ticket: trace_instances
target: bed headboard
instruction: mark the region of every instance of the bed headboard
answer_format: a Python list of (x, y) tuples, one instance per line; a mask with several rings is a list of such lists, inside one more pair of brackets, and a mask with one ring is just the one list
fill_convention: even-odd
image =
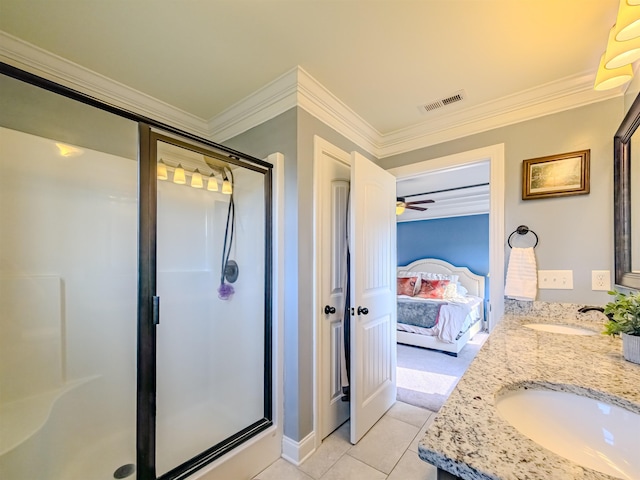
[(429, 258), (425, 258), (413, 262), (408, 265), (398, 267), (397, 274), (404, 274), (410, 272), (426, 272), (448, 274), (454, 274), (459, 276), (459, 283), (467, 289), (469, 294), (483, 298), (485, 295), (485, 277), (474, 274), (466, 267), (456, 267), (445, 261), (439, 259)]

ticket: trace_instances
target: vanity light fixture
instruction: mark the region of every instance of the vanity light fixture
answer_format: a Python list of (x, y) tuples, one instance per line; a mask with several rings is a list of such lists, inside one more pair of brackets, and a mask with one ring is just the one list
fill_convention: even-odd
[(168, 173), (166, 164), (164, 163), (162, 159), (160, 159), (157, 165), (157, 179), (162, 180), (167, 180), (168, 178)]
[(183, 167), (179, 163), (178, 165), (174, 171), (173, 182), (177, 184), (185, 184), (186, 182), (185, 172)]
[(640, 0), (621, 0), (620, 3), (616, 22), (617, 30), (615, 38), (618, 42), (627, 41), (635, 38), (640, 37), (640, 12)]
[(630, 81), (633, 77), (633, 69), (632, 64), (640, 58), (640, 0), (620, 0), (616, 24), (610, 29), (605, 53), (600, 61), (594, 84), (594, 90), (605, 90), (618, 87)]
[(609, 38), (605, 54), (605, 67), (609, 69), (617, 68), (634, 62), (640, 58), (640, 37), (625, 41), (616, 41), (616, 35), (618, 31), (616, 24), (610, 29)]
[(219, 189), (218, 182), (214, 174), (210, 174), (210, 175), (207, 182), (207, 190), (210, 191), (218, 191)]
[(600, 91), (615, 88), (624, 84), (631, 80), (633, 76), (633, 69), (631, 63), (614, 69), (605, 68), (604, 53), (601, 58), (595, 80), (594, 89)]
[(203, 188), (203, 181), (202, 176), (198, 169), (197, 170), (196, 168), (191, 177), (191, 185), (193, 188), (197, 188), (199, 189)]

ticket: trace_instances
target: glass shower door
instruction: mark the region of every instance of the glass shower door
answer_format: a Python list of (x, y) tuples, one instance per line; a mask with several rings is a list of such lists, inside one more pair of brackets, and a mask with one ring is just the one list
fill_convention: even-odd
[(270, 338), (266, 273), (268, 265), (267, 184), (268, 170), (226, 156), (161, 137), (153, 141), (152, 157), (157, 163), (156, 294), (159, 298), (159, 322), (156, 328), (157, 349), (156, 442), (155, 462), (157, 475), (175, 476), (191, 468), (193, 463), (207, 463), (260, 429), (269, 425), (271, 420), (270, 391)]

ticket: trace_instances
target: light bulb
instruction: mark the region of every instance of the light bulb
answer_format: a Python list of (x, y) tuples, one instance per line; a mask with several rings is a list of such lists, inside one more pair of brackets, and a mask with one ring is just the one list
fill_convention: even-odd
[(157, 167), (157, 179), (162, 180), (166, 180), (168, 179), (168, 175), (167, 168), (162, 159), (158, 162)]
[(211, 174), (208, 179), (207, 186), (207, 190), (210, 191), (218, 191), (219, 189), (218, 182), (214, 175), (212, 174)]
[(223, 182), (222, 189), (222, 193), (225, 194), (231, 194), (232, 192), (232, 187), (231, 182), (227, 179), (226, 178)]
[(194, 188), (199, 188), (199, 189), (203, 188), (203, 181), (202, 176), (197, 168), (192, 175), (191, 180), (191, 186)]
[(179, 164), (174, 171), (173, 182), (177, 184), (184, 184), (186, 183), (185, 172), (181, 164)]

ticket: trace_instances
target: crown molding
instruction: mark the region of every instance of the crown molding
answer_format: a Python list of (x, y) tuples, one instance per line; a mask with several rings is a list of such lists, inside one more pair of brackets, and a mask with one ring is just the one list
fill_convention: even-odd
[(624, 91), (622, 87), (604, 92), (593, 91), (594, 74), (583, 74), (568, 77), (470, 108), (462, 110), (394, 132), (382, 136), (381, 144), (383, 145), (380, 159), (494, 129), (602, 101), (622, 95)]
[(221, 143), (269, 120), (292, 108), (297, 106), (297, 71), (299, 67), (290, 70), (212, 118), (208, 122), (208, 138), (216, 142)]
[(624, 94), (624, 87), (603, 92), (595, 92), (592, 87), (595, 73), (572, 76), (474, 107), (437, 116), (413, 126), (383, 135), (379, 132), (298, 65), (208, 121), (177, 108), (4, 32), (0, 30), (0, 61), (50, 80), (118, 107), (173, 126), (196, 135), (220, 143), (265, 122), (294, 107), (300, 107), (378, 159), (411, 151), (474, 134), (616, 97)]
[(93, 71), (22, 40), (0, 30), (0, 61), (8, 64), (118, 107), (178, 128), (201, 137), (208, 138), (208, 127), (206, 122), (202, 119)]
[(377, 158), (381, 150), (380, 144), (381, 134), (304, 70), (298, 66), (298, 105), (306, 111), (344, 136)]
[(209, 123), (210, 138), (220, 143), (263, 123), (295, 106), (300, 107), (350, 140), (375, 157), (380, 150), (379, 143), (381, 135), (371, 126), (309, 74), (301, 66), (297, 66), (211, 119)]

